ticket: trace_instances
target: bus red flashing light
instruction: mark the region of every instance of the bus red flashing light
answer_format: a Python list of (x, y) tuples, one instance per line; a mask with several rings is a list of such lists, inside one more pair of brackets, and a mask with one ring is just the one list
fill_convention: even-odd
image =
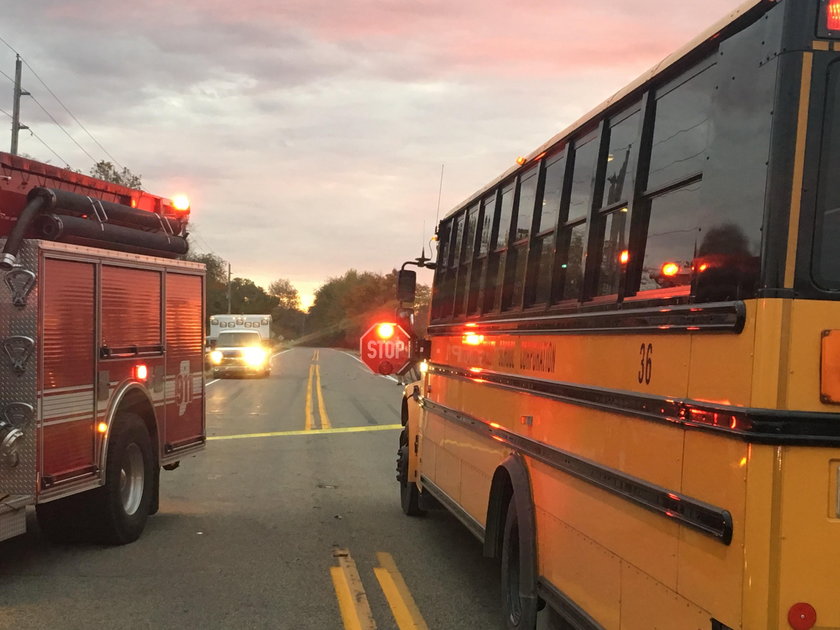
[(469, 345), (476, 346), (481, 345), (484, 341), (484, 337), (485, 336), (470, 332), (463, 336), (462, 341), (465, 345)]
[(826, 29), (833, 31), (840, 31), (840, 0), (830, 0), (826, 7)]
[(137, 364), (134, 368), (134, 375), (136, 380), (143, 381), (147, 380), (148, 376), (148, 367), (144, 364)]
[(395, 324), (391, 323), (381, 323), (377, 325), (376, 332), (377, 337), (382, 340), (389, 340), (394, 336), (395, 332)]
[(673, 277), (677, 275), (680, 271), (680, 267), (676, 264), (672, 262), (669, 262), (662, 265), (661, 272), (663, 276), (669, 277)]

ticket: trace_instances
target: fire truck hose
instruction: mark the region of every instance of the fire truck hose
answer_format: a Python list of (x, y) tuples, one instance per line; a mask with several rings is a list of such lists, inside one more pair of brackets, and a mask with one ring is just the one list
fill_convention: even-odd
[(173, 257), (186, 254), (188, 250), (187, 238), (161, 233), (147, 232), (118, 225), (114, 225), (80, 217), (68, 216), (58, 216), (54, 214), (42, 214), (37, 220), (35, 227), (37, 237), (50, 240), (143, 254), (167, 257)]
[(31, 223), (43, 208), (49, 207), (54, 201), (46, 188), (34, 189), (45, 191), (37, 195), (30, 194), (27, 203), (10, 233), (6, 241), (3, 251), (0, 255), (0, 269), (8, 271), (14, 267), (21, 243)]
[(44, 196), (52, 200), (51, 206), (43, 208), (43, 212), (51, 212), (58, 215), (87, 216), (96, 216), (100, 213), (104, 213), (105, 222), (112, 224), (117, 224), (138, 229), (157, 231), (161, 231), (161, 216), (156, 213), (138, 209), (116, 203), (93, 198), (64, 190), (39, 187), (31, 190), (28, 196), (30, 200), (35, 197)]

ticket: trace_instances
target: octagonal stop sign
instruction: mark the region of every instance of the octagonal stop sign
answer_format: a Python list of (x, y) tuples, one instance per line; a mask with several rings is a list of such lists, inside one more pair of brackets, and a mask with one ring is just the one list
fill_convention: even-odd
[(386, 375), (400, 371), (407, 365), (410, 359), (410, 335), (399, 325), (392, 323), (377, 323), (370, 327), (360, 338), (360, 352), (362, 361), (375, 373)]

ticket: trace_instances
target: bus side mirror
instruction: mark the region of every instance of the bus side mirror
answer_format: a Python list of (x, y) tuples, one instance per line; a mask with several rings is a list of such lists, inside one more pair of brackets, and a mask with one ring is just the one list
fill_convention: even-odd
[(402, 302), (412, 303), (415, 301), (416, 287), (416, 272), (412, 270), (406, 270), (404, 269), (399, 271), (397, 279), (397, 301)]

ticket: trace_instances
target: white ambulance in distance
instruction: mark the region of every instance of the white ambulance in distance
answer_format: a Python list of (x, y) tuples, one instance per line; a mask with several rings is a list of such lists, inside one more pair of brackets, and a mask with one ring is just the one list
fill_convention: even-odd
[(272, 319), (270, 314), (218, 314), (210, 317), (209, 324), (210, 322), (208, 340), (212, 345), (218, 339), (219, 333), (225, 331), (246, 330), (250, 330), (259, 332), (262, 342), (266, 342), (270, 340), (270, 330)]

